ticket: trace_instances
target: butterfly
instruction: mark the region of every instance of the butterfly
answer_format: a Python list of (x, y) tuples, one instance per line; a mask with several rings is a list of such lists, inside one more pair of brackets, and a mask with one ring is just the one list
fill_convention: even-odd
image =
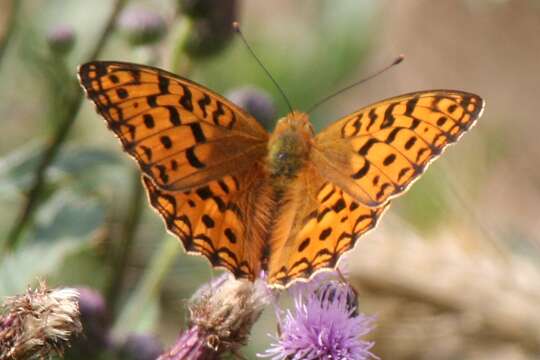
[(485, 102), (478, 95), (456, 90), (432, 90), (415, 92), (387, 99), (363, 108), (334, 122), (316, 135), (306, 113), (294, 111), (279, 120), (270, 135), (256, 119), (230, 101), (201, 85), (166, 71), (147, 66), (121, 62), (96, 61), (81, 65), (78, 70), (80, 83), (126, 151), (138, 164), (150, 203), (162, 217), (168, 230), (178, 237), (188, 253), (202, 255), (215, 267), (226, 268), (238, 278), (256, 279), (263, 272), (270, 286), (283, 288), (298, 280), (306, 281), (321, 269), (334, 269), (342, 255), (353, 248), (357, 239), (375, 226), (393, 198), (403, 193), (448, 146), (458, 140), (482, 114)]

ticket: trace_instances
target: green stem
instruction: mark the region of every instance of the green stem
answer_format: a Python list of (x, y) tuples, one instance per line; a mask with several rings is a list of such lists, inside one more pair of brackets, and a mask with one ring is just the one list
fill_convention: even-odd
[(158, 294), (162, 284), (164, 281), (167, 273), (174, 263), (180, 252), (180, 247), (177, 241), (167, 236), (160, 242), (160, 246), (153, 255), (148, 267), (133, 294), (116, 321), (113, 330), (113, 334), (117, 337), (123, 335), (136, 328), (141, 318), (141, 315), (151, 302)]
[[(60, 149), (64, 143), (73, 125), (81, 105), (83, 98), (82, 93), (80, 90), (75, 97), (74, 95), (66, 106), (66, 110), (63, 117), (60, 121), (41, 158), (25, 202), (4, 243), (0, 255), (4, 255), (18, 246), (20, 242), (23, 231), (32, 218), (32, 216), (39, 202), (39, 198), (45, 182), (46, 174), (47, 170), (54, 160)], [(113, 29), (117, 16), (126, 4), (128, 0), (117, 0), (98, 41), (88, 57), (90, 60), (96, 58), (103, 49), (107, 39)]]
[(171, 71), (177, 74), (181, 74), (183, 76), (190, 72), (191, 62), (184, 52), (185, 43), (187, 41), (193, 26), (192, 21), (189, 17), (183, 17), (182, 19), (173, 31), (174, 46), (172, 50), (170, 67)]
[(115, 257), (114, 268), (109, 288), (107, 292), (107, 299), (111, 310), (114, 311), (118, 302), (118, 296), (122, 287), (133, 244), (138, 226), (142, 217), (142, 212), (144, 200), (143, 188), (141, 182), (140, 171), (133, 168), (131, 176), (131, 183), (130, 197), (128, 205), (128, 212), (124, 222), (120, 242), (115, 252), (119, 255)]

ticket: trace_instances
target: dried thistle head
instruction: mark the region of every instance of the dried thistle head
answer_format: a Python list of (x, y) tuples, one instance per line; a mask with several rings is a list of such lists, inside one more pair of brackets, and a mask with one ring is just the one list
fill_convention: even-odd
[(252, 282), (245, 280), (237, 280), (229, 274), (224, 274), (212, 282), (203, 286), (193, 295), (188, 304), (188, 309), (190, 314), (189, 329), (182, 333), (172, 348), (160, 357), (161, 360), (171, 360), (181, 359), (200, 360), (219, 359), (221, 355), (230, 352), (235, 353), (241, 346), (246, 344), (251, 328), (262, 312), (264, 307), (268, 302), (268, 293), (263, 281)]
[(38, 289), (28, 289), (26, 293), (8, 298), (2, 306), (0, 321), (0, 359), (35, 359), (45, 357), (52, 353), (61, 354), (69, 345), (71, 336), (82, 333), (82, 326), (79, 318), (78, 291), (70, 288), (56, 289), (48, 289), (45, 284), (41, 283)]
[(260, 280), (254, 283), (244, 280), (237, 280), (226, 274), (199, 289), (190, 300), (188, 307), (190, 314), (190, 324), (197, 327), (207, 334), (207, 345), (215, 351), (235, 349), (246, 343), (252, 326), (258, 318), (267, 302), (265, 285)]

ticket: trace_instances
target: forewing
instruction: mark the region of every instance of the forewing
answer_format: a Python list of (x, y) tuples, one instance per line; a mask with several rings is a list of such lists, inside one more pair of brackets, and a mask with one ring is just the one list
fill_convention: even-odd
[(79, 79), (89, 98), (95, 103), (97, 110), (106, 120), (109, 127), (119, 138), (126, 152), (135, 158), (143, 173), (162, 189), (184, 191), (221, 178), (226, 174), (237, 173), (250, 169), (254, 162), (265, 155), (268, 134), (256, 120), (229, 101), (200, 85), (159, 69), (127, 63), (98, 61), (84, 64), (79, 67)]
[(389, 199), (403, 192), (449, 144), (456, 142), (476, 121), (482, 113), (484, 102), (479, 96), (469, 93), (450, 90), (433, 90), (413, 93), (385, 100), (362, 109), (336, 122), (316, 136), (312, 156), (312, 160), (323, 176), (328, 180), (334, 183), (364, 205), (374, 207), (382, 205)]

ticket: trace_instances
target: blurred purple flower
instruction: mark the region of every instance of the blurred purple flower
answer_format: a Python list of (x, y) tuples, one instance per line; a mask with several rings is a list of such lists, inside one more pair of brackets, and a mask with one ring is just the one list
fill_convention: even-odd
[(48, 29), (46, 36), (47, 42), (52, 52), (59, 55), (65, 55), (69, 53), (73, 47), (75, 42), (75, 33), (74, 29), (70, 25), (64, 24), (58, 24)]
[(71, 348), (67, 351), (67, 357), (79, 359), (86, 358), (92, 358), (97, 357), (99, 353), (103, 351), (109, 347), (109, 340), (108, 336), (110, 324), (108, 317), (108, 309), (104, 298), (97, 290), (85, 287), (81, 287), (76, 290), (79, 292), (79, 304), (80, 318), (83, 329), (83, 335), (74, 340)]
[(336, 281), (331, 281), (322, 283), (311, 281), (309, 286), (300, 287), (293, 292), (295, 307), (294, 312), (289, 310), (283, 313), (279, 321), (280, 335), (266, 352), (257, 356), (270, 358), (274, 360), (287, 359), (332, 359), (363, 360), (376, 357), (369, 351), (375, 343), (360, 339), (372, 330), (374, 318), (357, 312), (356, 295), (349, 285)]
[(165, 35), (167, 26), (164, 18), (159, 14), (141, 7), (133, 6), (123, 11), (118, 19), (117, 26), (120, 31), (124, 34), (131, 45), (135, 46), (152, 44), (157, 42)]
[(119, 352), (123, 358), (127, 358), (133, 360), (155, 360), (163, 352), (163, 348), (159, 340), (155, 336), (148, 334), (139, 334), (131, 333), (120, 347)]
[(228, 98), (234, 103), (242, 108), (258, 120), (267, 130), (271, 131), (275, 124), (277, 110), (270, 95), (263, 90), (250, 86), (240, 87), (227, 93), (226, 96)]

